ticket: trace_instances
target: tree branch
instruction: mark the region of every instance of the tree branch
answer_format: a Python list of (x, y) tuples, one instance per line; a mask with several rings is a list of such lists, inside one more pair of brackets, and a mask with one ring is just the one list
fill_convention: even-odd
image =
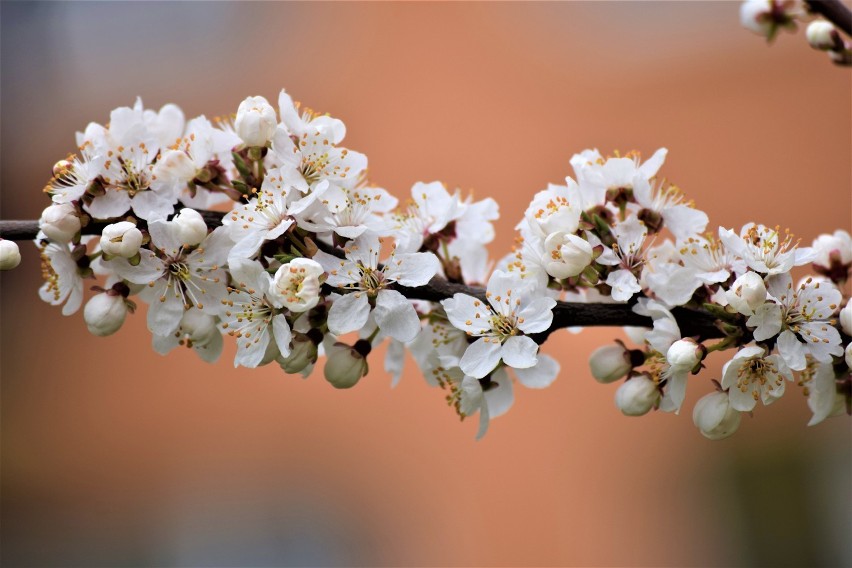
[[(554, 315), (553, 323), (549, 329), (532, 337), (541, 345), (555, 330), (570, 327), (608, 327), (629, 326), (652, 327), (652, 319), (633, 313), (631, 304), (582, 303), (564, 302), (559, 301), (553, 311)], [(405, 298), (437, 302), (451, 297), (457, 293), (464, 293), (485, 301), (485, 289), (450, 282), (440, 277), (435, 277), (426, 286), (418, 287), (397, 286), (396, 288)], [(724, 333), (716, 324), (716, 317), (705, 311), (682, 307), (675, 307), (672, 312), (684, 337), (696, 337), (702, 340), (725, 337)], [(0, 238), (17, 241), (32, 240), (36, 238), (38, 231), (38, 221), (24, 220), (0, 220)], [(225, 213), (201, 210), (200, 213), (209, 227), (219, 227)], [(86, 235), (98, 235), (109, 222), (99, 222), (88, 223), (81, 231)]]
[(810, 11), (820, 15), (827, 19), (848, 36), (852, 37), (852, 11), (848, 8), (839, 0), (805, 0)]

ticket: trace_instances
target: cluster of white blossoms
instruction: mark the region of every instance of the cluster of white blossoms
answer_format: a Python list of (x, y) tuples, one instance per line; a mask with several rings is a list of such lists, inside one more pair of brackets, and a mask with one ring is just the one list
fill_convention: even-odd
[(806, 38), (811, 47), (817, 50), (826, 52), (832, 63), (843, 66), (852, 66), (852, 41), (844, 37), (832, 22), (822, 19), (814, 19), (810, 11), (808, 3), (803, 0), (745, 0), (740, 7), (740, 18), (742, 26), (753, 32), (764, 37), (771, 43), (781, 30), (796, 31), (798, 27), (797, 22), (809, 22), (806, 31)]
[[(694, 422), (706, 437), (722, 438), (737, 430), (741, 414), (782, 397), (787, 381), (803, 387), (816, 423), (850, 405), (852, 307), (842, 290), (852, 265), (852, 241), (845, 231), (821, 236), (807, 249), (781, 230), (756, 224), (707, 232), (708, 217), (657, 174), (667, 156), (664, 148), (643, 162), (637, 154), (604, 156), (590, 149), (571, 158), (574, 177), (536, 193), (518, 225), (517, 247), (505, 258), (490, 262), (486, 245), (493, 240), (498, 208), (493, 199), (477, 201), (438, 182), (414, 184), (404, 204), (366, 179), (367, 156), (341, 146), (347, 130), (341, 121), (300, 107), (282, 90), (277, 110), (263, 97), (247, 97), (234, 116), (212, 122), (202, 116), (186, 122), (180, 108), (168, 104), (157, 112), (136, 105), (113, 110), (108, 126), (92, 123), (77, 138), (79, 153), (57, 163), (45, 190), (53, 200), (40, 219), (38, 240), (44, 279), (40, 297), (69, 315), (83, 307), (84, 322), (94, 335), (116, 333), (140, 300), (145, 304), (153, 348), (162, 355), (182, 345), (207, 362), (217, 361), (227, 335), (236, 342), (235, 366), (279, 365), (284, 372), (306, 376), (320, 363), (326, 380), (336, 388), (353, 388), (367, 372), (373, 349), (386, 341), (384, 367), (397, 383), (408, 351), (429, 384), (444, 389), (447, 404), (463, 418), (479, 414), (479, 437), (491, 421), (512, 407), (514, 382), (535, 390), (549, 386), (559, 375), (559, 363), (539, 349), (554, 328), (574, 325), (554, 316), (571, 304), (618, 304), (646, 318), (649, 327), (628, 329), (633, 349), (620, 342), (600, 348), (591, 355), (591, 375), (601, 383), (622, 382), (615, 394), (616, 406), (627, 416), (643, 415), (652, 410), (679, 413), (690, 379), (711, 351), (732, 351), (713, 392), (695, 405)], [(694, 336), (688, 313), (701, 314), (711, 324)], [(791, 271), (809, 263), (817, 273), (795, 283)]]

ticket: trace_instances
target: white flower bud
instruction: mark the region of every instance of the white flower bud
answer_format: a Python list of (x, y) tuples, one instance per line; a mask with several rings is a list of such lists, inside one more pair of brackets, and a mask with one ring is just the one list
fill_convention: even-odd
[(846, 346), (845, 353), (845, 361), (848, 369), (852, 370), (852, 343), (850, 343), (850, 344)]
[(125, 258), (131, 258), (137, 254), (142, 243), (143, 237), (141, 231), (131, 222), (124, 221), (108, 225), (103, 229), (100, 241), (101, 250), (107, 255)]
[(840, 312), (839, 318), (842, 331), (847, 335), (852, 336), (852, 300), (850, 300)]
[(565, 233), (560, 231), (550, 234), (545, 241), (545, 266), (546, 272), (555, 278), (565, 278), (577, 276), (591, 263), (593, 251), (591, 245), (585, 240), (575, 235)]
[(127, 309), (123, 296), (100, 293), (91, 298), (84, 308), (83, 316), (89, 331), (95, 336), (108, 336), (119, 330), (125, 321)]
[(197, 309), (192, 309), (185, 312), (181, 320), (180, 327), (182, 331), (192, 339), (195, 343), (204, 344), (208, 342), (217, 335), (221, 334), (217, 326), (217, 320), (216, 318)]
[(765, 303), (767, 296), (765, 284), (762, 277), (754, 272), (747, 272), (735, 280), (730, 290), (724, 293), (729, 305), (735, 309), (738, 313), (745, 315), (753, 315), (758, 308)]
[(182, 244), (190, 246), (195, 246), (201, 243), (207, 236), (207, 227), (203, 218), (196, 210), (189, 208), (183, 208), (172, 220), (176, 229), (177, 236)]
[(690, 338), (675, 341), (669, 348), (666, 355), (666, 359), (672, 371), (688, 372), (694, 369), (701, 361), (704, 357), (705, 353), (705, 349)]
[(365, 357), (354, 348), (341, 343), (336, 343), (329, 350), (324, 368), (324, 375), (327, 381), (336, 388), (341, 389), (351, 388), (367, 373), (368, 367)]
[(247, 97), (239, 106), (234, 126), (238, 136), (250, 147), (262, 147), (273, 137), (277, 124), (276, 112), (263, 96)]
[(771, 19), (772, 7), (772, 0), (746, 0), (740, 6), (740, 17), (742, 26), (760, 35), (768, 37), (774, 27)]
[(728, 394), (724, 392), (715, 392), (702, 397), (696, 404), (693, 411), (693, 422), (704, 436), (712, 440), (719, 440), (730, 436), (739, 428), (741, 413), (730, 406)]
[(808, 25), (806, 32), (807, 40), (813, 49), (824, 50), (828, 50), (836, 45), (834, 27), (830, 22), (823, 20), (815, 20)]
[(81, 229), (81, 223), (75, 207), (70, 203), (49, 205), (43, 212), (39, 223), (39, 227), (50, 240), (60, 243), (69, 243)]
[(13, 269), (19, 265), (21, 261), (21, 257), (18, 245), (13, 241), (0, 239), (0, 270), (9, 270)]
[(302, 372), (310, 365), (316, 362), (318, 350), (316, 344), (305, 335), (300, 333), (295, 333), (292, 339), (292, 348), (289, 356), (285, 358), (279, 358), (278, 362), (281, 367), (286, 373), (293, 374)]
[(660, 398), (660, 394), (654, 382), (645, 375), (638, 375), (629, 379), (618, 388), (615, 395), (615, 404), (624, 415), (631, 416), (640, 416), (645, 414), (651, 410), (658, 402)]
[(267, 294), (271, 301), (277, 306), (283, 306), (294, 312), (303, 312), (315, 307), (319, 300), (321, 287), (320, 277), (325, 273), (322, 267), (317, 261), (305, 258), (296, 258), (290, 262), (282, 265), (276, 272), (271, 286)]
[(604, 383), (610, 383), (626, 376), (632, 368), (629, 351), (621, 344), (607, 345), (598, 348), (591, 355), (589, 361), (592, 375), (597, 382)]

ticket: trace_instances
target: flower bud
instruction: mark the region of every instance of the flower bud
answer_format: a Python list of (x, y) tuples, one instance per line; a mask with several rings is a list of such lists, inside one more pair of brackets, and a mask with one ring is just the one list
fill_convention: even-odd
[(838, 45), (837, 38), (837, 33), (834, 27), (830, 22), (823, 20), (815, 20), (808, 25), (806, 32), (807, 40), (813, 49), (824, 50), (828, 50)]
[(846, 346), (845, 353), (845, 361), (848, 369), (852, 370), (852, 343), (851, 343)]
[(598, 348), (591, 355), (589, 361), (592, 375), (597, 382), (604, 383), (610, 383), (626, 376), (632, 368), (630, 357), (630, 352), (621, 344), (607, 345)]
[(730, 306), (734, 308), (738, 313), (745, 315), (753, 315), (758, 308), (765, 303), (767, 295), (765, 284), (762, 277), (754, 272), (747, 272), (735, 280), (730, 290), (725, 292), (725, 296)]
[(693, 370), (702, 360), (706, 353), (706, 349), (690, 338), (675, 341), (669, 348), (666, 355), (666, 359), (672, 371), (688, 372)]
[(263, 96), (247, 97), (239, 106), (234, 126), (237, 134), (249, 147), (262, 147), (273, 137), (277, 124), (276, 112)]
[(812, 248), (815, 254), (815, 258), (813, 264), (824, 269), (830, 269), (836, 266), (841, 267), (844, 273), (852, 262), (852, 238), (849, 233), (843, 230), (838, 230), (831, 234), (823, 234), (818, 236), (813, 242)]
[(180, 325), (181, 330), (187, 335), (196, 343), (203, 344), (207, 343), (216, 336), (221, 334), (217, 326), (217, 322), (216, 318), (197, 309), (192, 309), (185, 312), (181, 320)]
[(292, 342), (292, 348), (289, 356), (285, 358), (279, 358), (278, 362), (281, 367), (286, 373), (293, 374), (301, 372), (317, 361), (317, 345), (304, 334), (297, 332), (293, 334)]
[(645, 375), (637, 375), (624, 382), (617, 390), (615, 396), (615, 404), (624, 415), (631, 416), (640, 416), (645, 414), (651, 410), (658, 402), (660, 398), (660, 394), (654, 382)]
[(368, 370), (366, 358), (354, 348), (342, 343), (335, 343), (329, 350), (324, 368), (324, 375), (327, 381), (332, 384), (335, 388), (344, 389), (353, 387)]
[(841, 330), (847, 335), (852, 336), (852, 300), (850, 300), (840, 312), (839, 318)]
[(39, 223), (39, 227), (50, 240), (60, 243), (69, 243), (81, 229), (81, 223), (75, 207), (70, 203), (49, 205), (43, 212)]
[(188, 246), (195, 246), (201, 243), (207, 236), (207, 227), (203, 218), (196, 210), (189, 208), (183, 208), (172, 220), (176, 229), (177, 236), (181, 243)]
[(592, 247), (587, 241), (575, 235), (565, 233), (560, 231), (550, 234), (545, 241), (545, 268), (548, 274), (558, 279), (578, 276), (592, 261)]
[(795, 18), (802, 14), (794, 0), (745, 0), (740, 7), (740, 18), (742, 26), (770, 40), (777, 34), (779, 28), (783, 27), (793, 30), (795, 29)]
[(108, 336), (118, 331), (126, 320), (127, 308), (124, 298), (118, 294), (101, 293), (92, 297), (85, 306), (83, 316), (89, 331), (95, 336)]
[(712, 440), (720, 440), (733, 434), (739, 428), (741, 413), (733, 408), (730, 404), (728, 394), (724, 392), (715, 392), (702, 397), (696, 404), (693, 411), (693, 422), (704, 436)]
[(101, 250), (107, 255), (125, 258), (131, 258), (137, 254), (142, 243), (143, 237), (141, 232), (133, 223), (125, 221), (120, 222), (108, 225), (103, 229), (100, 241)]
[(18, 266), (21, 261), (21, 257), (18, 245), (13, 241), (0, 239), (0, 270), (10, 270)]
[(304, 312), (316, 306), (319, 300), (321, 285), (320, 278), (324, 272), (322, 266), (314, 260), (303, 258), (297, 258), (279, 267), (275, 274), (272, 285), (267, 294), (275, 305), (285, 307), (294, 312)]

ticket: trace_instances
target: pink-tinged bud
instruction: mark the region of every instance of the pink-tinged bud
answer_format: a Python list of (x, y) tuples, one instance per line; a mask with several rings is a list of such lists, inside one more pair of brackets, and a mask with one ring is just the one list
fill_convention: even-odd
[(0, 239), (0, 270), (10, 270), (15, 268), (21, 263), (21, 257), (18, 245), (13, 241)]
[(733, 434), (739, 428), (741, 413), (730, 406), (728, 394), (724, 392), (715, 392), (702, 397), (696, 404), (693, 411), (693, 420), (695, 425), (704, 436), (712, 440), (720, 440)]
[(143, 240), (143, 236), (140, 230), (131, 222), (123, 221), (106, 226), (103, 230), (100, 241), (101, 250), (107, 255), (130, 259), (138, 253)]
[(69, 243), (81, 229), (81, 223), (75, 207), (70, 203), (64, 203), (62, 204), (55, 204), (48, 207), (43, 211), (39, 224), (41, 231), (52, 241), (60, 243)]
[(590, 357), (589, 362), (592, 375), (596, 381), (606, 384), (616, 381), (626, 376), (632, 368), (630, 357), (630, 352), (621, 344), (603, 346), (595, 350)]
[(106, 293), (94, 295), (85, 306), (83, 315), (88, 329), (95, 336), (108, 336), (118, 331), (124, 323), (127, 312), (127, 306), (123, 297), (119, 295), (113, 295)]
[(637, 375), (629, 379), (618, 388), (615, 395), (615, 404), (622, 413), (628, 416), (640, 416), (649, 412), (660, 401), (660, 393), (653, 381), (644, 375)]
[(676, 341), (669, 348), (666, 355), (667, 362), (673, 371), (686, 372), (692, 371), (703, 359), (706, 353), (706, 349), (701, 345), (689, 338)]
[(324, 368), (324, 375), (327, 381), (340, 390), (353, 387), (369, 370), (365, 356), (354, 348), (342, 343), (335, 343), (329, 350)]
[(200, 213), (190, 208), (183, 208), (172, 220), (176, 228), (177, 236), (182, 244), (190, 246), (195, 246), (201, 243), (207, 236), (207, 227), (203, 218)]
[(234, 126), (237, 134), (248, 147), (260, 147), (265, 145), (274, 135), (277, 125), (277, 119), (275, 111), (263, 96), (247, 97), (239, 106)]
[(811, 46), (815, 49), (826, 51), (842, 45), (842, 43), (835, 28), (830, 22), (823, 20), (817, 20), (810, 23), (807, 28), (806, 33), (807, 40)]
[(755, 272), (747, 272), (735, 280), (730, 290), (725, 292), (725, 297), (731, 307), (735, 309), (739, 314), (752, 316), (758, 308), (765, 303), (767, 296), (767, 292), (763, 278)]

